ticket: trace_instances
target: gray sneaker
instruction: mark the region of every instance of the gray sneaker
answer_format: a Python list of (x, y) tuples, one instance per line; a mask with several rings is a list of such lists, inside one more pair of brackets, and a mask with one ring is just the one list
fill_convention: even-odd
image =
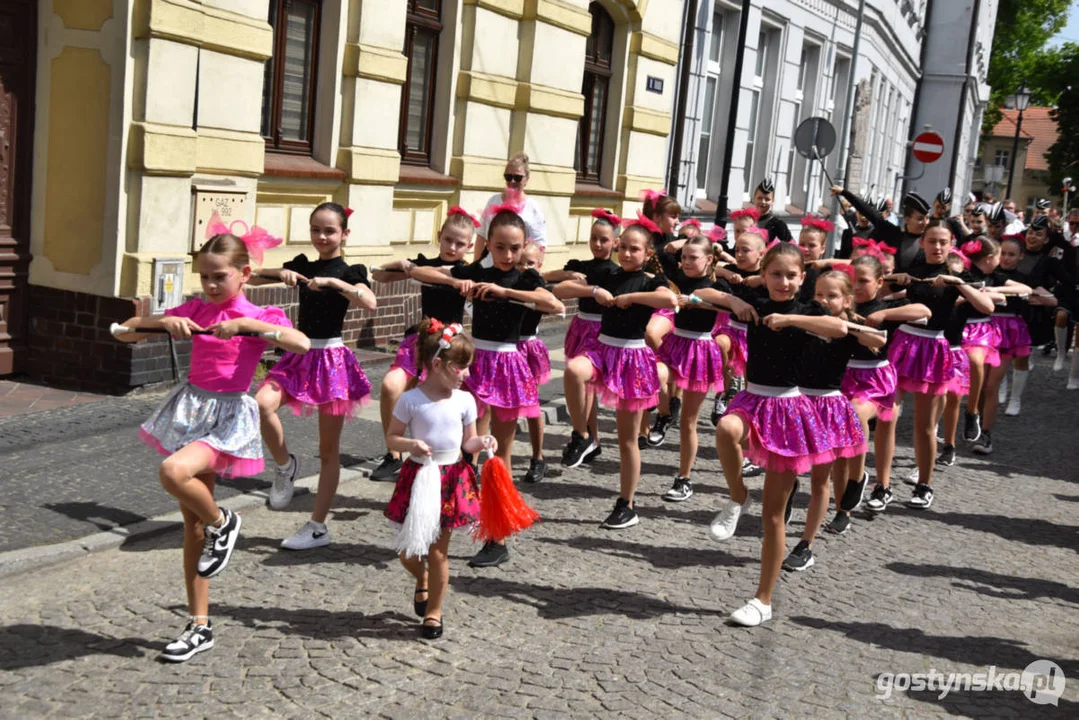
[(272, 487), (269, 493), (269, 505), (271, 509), (280, 510), (288, 506), (294, 494), (294, 482), (299, 473), (300, 464), (295, 455), (290, 454), (288, 463), (285, 468), (275, 467), (275, 475)]

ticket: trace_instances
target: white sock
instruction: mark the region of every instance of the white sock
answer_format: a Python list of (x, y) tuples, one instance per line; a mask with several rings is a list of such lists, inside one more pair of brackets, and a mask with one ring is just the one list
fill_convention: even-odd
[(283, 472), (289, 471), (293, 467), (294, 459), (290, 454), (288, 461), (284, 464), (277, 464), (277, 468)]
[(1021, 398), (1029, 377), (1031, 370), (1020, 370), (1016, 369), (1014, 372), (1011, 399), (1012, 404), (1021, 402)]

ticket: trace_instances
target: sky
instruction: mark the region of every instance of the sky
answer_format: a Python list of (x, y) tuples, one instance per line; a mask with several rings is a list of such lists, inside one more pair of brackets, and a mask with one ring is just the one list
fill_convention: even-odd
[(1073, 0), (1069, 13), (1068, 24), (1048, 43), (1052, 46), (1063, 44), (1065, 42), (1079, 43), (1079, 0)]

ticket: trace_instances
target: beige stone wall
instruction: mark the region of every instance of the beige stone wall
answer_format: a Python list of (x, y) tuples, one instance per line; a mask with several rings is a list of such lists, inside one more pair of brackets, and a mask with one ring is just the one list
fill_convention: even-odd
[[(260, 131), (264, 63), (273, 51), (267, 0), (43, 0), (35, 178), (32, 282), (108, 295), (132, 296), (149, 292), (153, 258), (187, 256), (198, 233), (196, 205), (218, 196), (236, 217), (285, 237), (285, 246), (266, 254), (269, 267), (309, 248), (306, 219), (314, 205), (331, 198), (354, 209), (348, 258), (376, 265), (388, 259), (429, 250), (449, 206), (458, 203), (478, 213), (490, 195), (501, 190), (504, 162), (513, 152), (526, 151), (533, 161), (529, 190), (546, 214), (552, 265), (585, 252), (590, 209), (600, 204), (632, 214), (641, 188), (662, 186), (675, 79), (682, 0), (600, 0), (616, 22), (613, 70), (604, 143), (603, 193), (583, 194), (573, 167), (578, 122), (584, 111), (581, 89), (586, 39), (591, 27), (587, 0), (443, 0), (430, 174), (443, 176), (441, 183), (402, 170), (398, 147), (398, 118), (407, 61), (403, 54), (406, 3), (399, 0), (323, 0), (312, 154), (323, 173), (292, 174), (266, 173), (266, 150)], [(664, 80), (663, 95), (645, 91), (648, 76)], [(78, 226), (77, 242), (62, 229)], [(197, 278), (189, 274), (185, 287), (197, 287)], [(73, 144), (93, 150), (75, 153)]]

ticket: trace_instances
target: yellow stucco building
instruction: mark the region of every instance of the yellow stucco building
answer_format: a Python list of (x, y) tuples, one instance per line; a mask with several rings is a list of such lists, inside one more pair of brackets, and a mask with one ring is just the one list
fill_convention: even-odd
[[(369, 265), (429, 250), (448, 207), (459, 204), (478, 213), (492, 194), (502, 189), (506, 157), (523, 150), (532, 159), (529, 191), (547, 218), (549, 267), (587, 252), (588, 212), (598, 205), (631, 212), (641, 188), (661, 186), (673, 103), (682, 0), (11, 0), (0, 7), (0, 28), (13, 27), (20, 40), (0, 56), (0, 82), (14, 101), (0, 108), (0, 132), (16, 140), (0, 169), (10, 199), (0, 207), (0, 265), (0, 374), (22, 371), (54, 383), (110, 390), (165, 378), (160, 350), (117, 346), (103, 330), (111, 320), (157, 308), (170, 291), (197, 292), (189, 252), (200, 243), (210, 211), (259, 225), (286, 239), (283, 246), (267, 253), (265, 264), (273, 267), (309, 248), (308, 213), (318, 203), (330, 199), (355, 209), (346, 257)], [(416, 312), (413, 290), (402, 283), (378, 288), (380, 312), (351, 322), (347, 338), (371, 345), (393, 339)], [(290, 305), (291, 294), (279, 288), (251, 291), (252, 300)]]

